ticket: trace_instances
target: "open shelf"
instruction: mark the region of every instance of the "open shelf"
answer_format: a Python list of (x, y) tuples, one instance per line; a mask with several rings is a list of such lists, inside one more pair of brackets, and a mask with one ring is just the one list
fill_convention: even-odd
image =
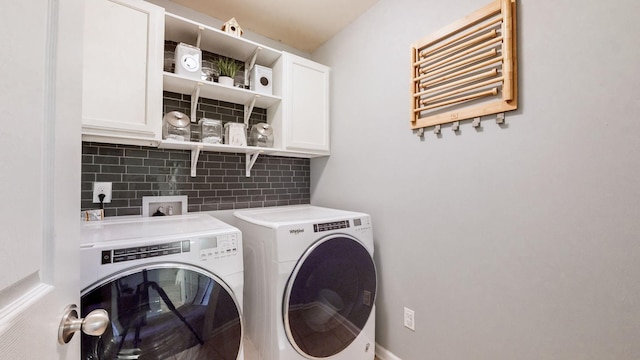
[(280, 97), (264, 94), (241, 88), (224, 86), (217, 83), (203, 80), (199, 80), (189, 79), (173, 73), (163, 72), (163, 90), (183, 94), (189, 94), (193, 95), (196, 88), (200, 86), (199, 97), (220, 100), (238, 104), (248, 104), (252, 102), (254, 98), (256, 99), (255, 106), (262, 108), (268, 108), (281, 101)]
[(264, 66), (271, 67), (282, 54), (280, 51), (267, 47), (246, 39), (228, 34), (224, 32), (170, 13), (165, 13), (165, 39), (177, 42), (183, 42), (194, 46), (200, 36), (200, 48), (224, 56), (243, 61), (249, 61), (253, 54), (259, 49), (256, 60), (256, 64)]
[(313, 158), (326, 156), (329, 154), (323, 153), (315, 153), (307, 151), (302, 152), (272, 148), (248, 146), (235, 146), (223, 144), (212, 144), (197, 142), (190, 142), (172, 141), (162, 140), (158, 146), (160, 149), (187, 150), (191, 150), (191, 176), (196, 177), (196, 167), (199, 156), (202, 151), (246, 154), (246, 176), (249, 177), (251, 169), (260, 154), (266, 155), (305, 158)]

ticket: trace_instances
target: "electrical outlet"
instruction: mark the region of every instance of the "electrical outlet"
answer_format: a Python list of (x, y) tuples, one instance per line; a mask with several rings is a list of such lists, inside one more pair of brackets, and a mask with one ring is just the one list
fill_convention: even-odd
[(411, 330), (415, 331), (415, 312), (412, 310), (406, 307), (404, 307), (404, 326), (410, 329)]
[(110, 203), (112, 199), (112, 182), (94, 182), (93, 193), (93, 203), (100, 203), (99, 194), (104, 194), (105, 196), (103, 203)]

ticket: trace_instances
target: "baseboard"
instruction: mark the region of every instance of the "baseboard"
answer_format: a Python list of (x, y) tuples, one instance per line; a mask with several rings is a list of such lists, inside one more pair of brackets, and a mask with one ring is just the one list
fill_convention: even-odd
[(378, 344), (376, 342), (375, 348), (375, 352), (377, 357), (381, 360), (401, 360), (401, 359), (389, 351)]

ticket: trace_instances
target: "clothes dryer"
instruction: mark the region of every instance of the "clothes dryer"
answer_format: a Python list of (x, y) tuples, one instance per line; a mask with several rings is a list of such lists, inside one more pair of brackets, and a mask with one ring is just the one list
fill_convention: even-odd
[(373, 236), (370, 216), (366, 214), (305, 205), (243, 210), (234, 212), (236, 220), (235, 224), (243, 233), (245, 276), (245, 319), (248, 337), (265, 360), (297, 360), (330, 358), (336, 360), (373, 360), (375, 351), (375, 300), (377, 284), (376, 270), (373, 260)]
[(101, 337), (81, 336), (82, 359), (201, 359), (244, 360), (242, 307), (243, 285), (242, 235), (238, 229), (205, 214), (174, 216), (138, 218), (118, 218), (83, 224), (81, 232), (81, 312), (83, 317), (94, 309), (106, 309), (110, 316), (110, 325)]

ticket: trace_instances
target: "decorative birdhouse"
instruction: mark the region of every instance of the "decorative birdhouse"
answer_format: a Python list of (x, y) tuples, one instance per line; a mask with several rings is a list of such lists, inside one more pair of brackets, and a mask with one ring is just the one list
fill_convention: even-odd
[(222, 25), (222, 30), (225, 31), (225, 32), (238, 37), (241, 37), (243, 33), (242, 29), (235, 18), (232, 18)]

